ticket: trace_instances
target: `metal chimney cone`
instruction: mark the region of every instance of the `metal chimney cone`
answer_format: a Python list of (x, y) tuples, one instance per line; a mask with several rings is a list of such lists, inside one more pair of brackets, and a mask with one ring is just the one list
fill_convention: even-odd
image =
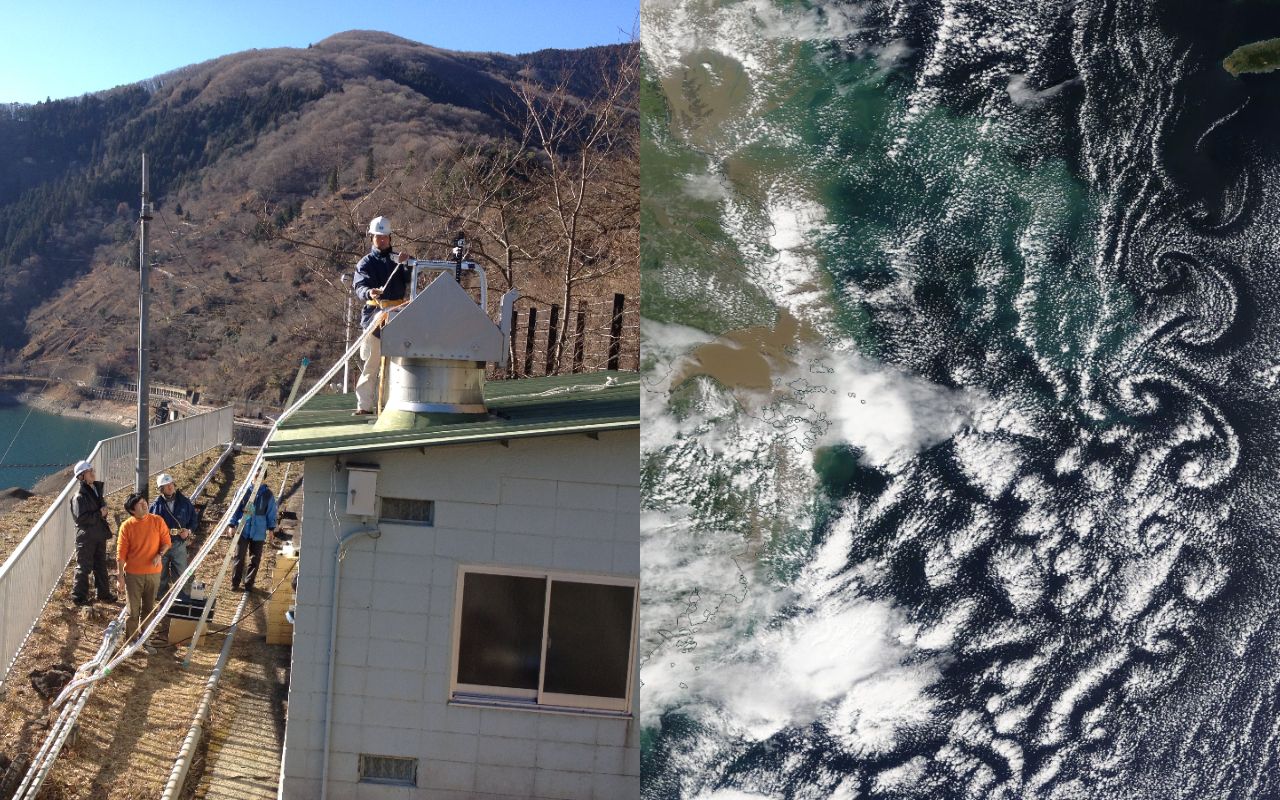
[(487, 362), (501, 360), (505, 352), (506, 340), (502, 331), (455, 280), (443, 275), (435, 280), (393, 316), (382, 331), (382, 354), (390, 359), (388, 401), (376, 426), (403, 427), (405, 421), (397, 412), (434, 415), (485, 414), (484, 395), (484, 378)]

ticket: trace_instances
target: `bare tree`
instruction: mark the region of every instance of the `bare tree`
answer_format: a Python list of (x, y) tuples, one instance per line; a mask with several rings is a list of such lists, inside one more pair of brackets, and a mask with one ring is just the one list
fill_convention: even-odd
[[(530, 173), (539, 169), (526, 142), (506, 140), (478, 140), (461, 144), (442, 159), (437, 160), (424, 179), (413, 184), (411, 191), (401, 193), (399, 197), (435, 223), (425, 238), (429, 243), (447, 245), (456, 232), (467, 232), (472, 242), (472, 258), (497, 268), (507, 289), (517, 284), (517, 269), (521, 263), (538, 260), (538, 253), (529, 249), (537, 238), (533, 231), (537, 226), (531, 215), (537, 187)], [(485, 247), (486, 240), (494, 245), (492, 253)]]
[(526, 80), (515, 89), (522, 117), (518, 121), (522, 140), (538, 151), (543, 170), (538, 182), (538, 202), (549, 236), (539, 251), (553, 255), (560, 284), (560, 304), (564, 312), (552, 362), (554, 371), (560, 370), (569, 336), (571, 304), (584, 284), (595, 281), (638, 263), (639, 247), (638, 113), (635, 104), (639, 49), (633, 45), (615, 71), (601, 75), (598, 93), (584, 101), (572, 95), (565, 80), (549, 89)]

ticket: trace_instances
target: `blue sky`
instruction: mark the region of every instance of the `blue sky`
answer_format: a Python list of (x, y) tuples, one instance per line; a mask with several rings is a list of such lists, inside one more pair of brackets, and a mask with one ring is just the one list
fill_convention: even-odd
[(185, 65), (252, 48), (303, 47), (333, 34), (352, 29), (381, 30), (446, 49), (519, 53), (550, 47), (573, 48), (627, 41), (637, 21), (639, 0), (379, 0), (358, 3), (335, 0), (220, 0), (216, 2), (170, 0), (49, 0), (45, 2), (3, 3), (4, 31), (0, 35), (0, 102), (31, 102), (75, 96), (142, 80)]

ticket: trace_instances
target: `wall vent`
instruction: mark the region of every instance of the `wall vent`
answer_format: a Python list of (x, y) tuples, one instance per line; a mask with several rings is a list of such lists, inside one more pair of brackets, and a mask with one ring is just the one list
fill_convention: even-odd
[(375, 755), (361, 753), (359, 757), (359, 782), (416, 787), (418, 759), (414, 758)]
[(382, 497), (379, 519), (381, 522), (396, 523), (404, 523), (429, 526), (434, 524), (434, 501), (387, 497)]

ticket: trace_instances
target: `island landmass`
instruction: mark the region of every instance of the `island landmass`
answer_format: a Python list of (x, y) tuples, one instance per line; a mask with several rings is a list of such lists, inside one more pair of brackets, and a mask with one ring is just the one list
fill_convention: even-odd
[(1223, 62), (1223, 67), (1235, 77), (1245, 73), (1265, 73), (1280, 69), (1280, 37), (1244, 45), (1233, 51)]

